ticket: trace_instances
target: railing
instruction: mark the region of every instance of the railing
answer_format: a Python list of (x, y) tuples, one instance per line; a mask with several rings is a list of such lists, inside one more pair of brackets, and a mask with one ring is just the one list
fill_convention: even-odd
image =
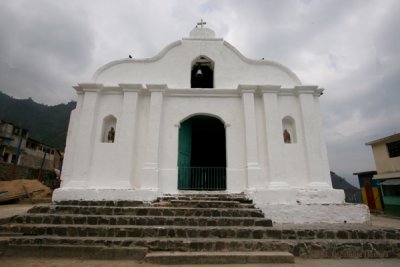
[(178, 189), (183, 190), (226, 190), (226, 167), (178, 167)]

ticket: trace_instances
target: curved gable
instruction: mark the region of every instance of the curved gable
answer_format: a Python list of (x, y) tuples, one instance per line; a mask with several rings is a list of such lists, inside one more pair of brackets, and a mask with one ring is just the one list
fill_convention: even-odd
[(202, 39), (197, 28), (195, 37), (187, 38), (174, 42), (167, 46), (159, 53), (155, 56), (151, 58), (141, 59), (124, 59), (111, 62), (103, 66), (97, 70), (92, 79), (93, 83), (102, 83), (106, 85), (116, 85), (122, 83), (147, 84), (165, 84), (170, 88), (178, 89), (191, 87), (191, 75), (193, 60), (203, 54), (215, 62), (214, 70), (214, 88), (225, 89), (237, 89), (239, 84), (262, 85), (270, 84), (277, 85), (284, 87), (293, 87), (302, 84), (297, 76), (290, 70), (286, 67), (276, 62), (264, 60), (253, 60), (244, 56), (232, 45), (220, 38), (210, 38), (210, 33)]

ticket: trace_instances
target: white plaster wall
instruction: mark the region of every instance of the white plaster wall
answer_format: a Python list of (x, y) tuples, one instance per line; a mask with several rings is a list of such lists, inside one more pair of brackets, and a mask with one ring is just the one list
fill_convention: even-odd
[(283, 132), (281, 128), (281, 140), (279, 140), (283, 150), (283, 157), (284, 167), (287, 183), (293, 187), (306, 187), (308, 182), (307, 176), (308, 176), (307, 170), (306, 166), (307, 166), (306, 160), (307, 156), (305, 151), (302, 127), (303, 127), (298, 98), (297, 96), (281, 96), (278, 98), (279, 108), (279, 113), (281, 124), (283, 119), (287, 116), (289, 116), (293, 118), (295, 122), (296, 138), (296, 142), (288, 144), (283, 143)]
[(215, 64), (214, 75), (214, 87), (224, 89), (233, 89), (237, 88), (239, 84), (277, 84), (287, 87), (292, 87), (296, 85), (300, 85), (298, 78), (288, 69), (278, 64), (268, 61), (253, 61), (245, 58), (231, 45), (220, 39), (214, 39), (212, 40), (187, 40), (179, 41), (168, 46), (162, 54), (150, 59), (142, 60), (127, 59), (113, 62), (108, 64), (100, 69), (93, 78), (93, 82), (108, 85), (114, 85), (120, 83), (138, 83), (145, 84), (149, 83), (158, 84), (168, 84), (169, 88), (190, 88), (190, 80), (192, 61), (197, 57), (201, 55), (205, 55), (213, 60)]
[[(125, 151), (118, 151), (120, 139), (119, 137), (120, 133), (119, 129), (121, 108), (123, 99), (121, 94), (104, 94), (99, 96), (98, 103), (98, 111), (95, 118), (97, 122), (93, 134), (94, 140), (93, 157), (90, 171), (89, 188), (122, 188), (129, 184), (129, 179), (124, 185), (118, 185), (121, 181), (118, 176), (118, 163), (121, 157), (126, 157)], [(112, 115), (117, 119), (115, 140), (114, 143), (106, 143), (102, 142), (103, 128), (103, 119), (108, 116)]]
[(257, 138), (258, 148), (259, 164), (261, 169), (260, 173), (262, 182), (262, 187), (265, 188), (269, 185), (270, 178), (268, 175), (267, 166), (267, 161), (268, 159), (266, 151), (267, 149), (266, 137), (265, 126), (265, 112), (262, 99), (261, 97), (256, 95), (255, 100), (255, 110), (256, 120)]
[(288, 223), (294, 224), (321, 223), (367, 223), (370, 219), (370, 215), (368, 206), (361, 204), (304, 204), (289, 205), (287, 204), (268, 204), (260, 206), (266, 217), (271, 219), (275, 223), (287, 224)]
[(135, 143), (136, 145), (136, 151), (134, 152), (134, 156), (135, 160), (131, 163), (134, 164), (134, 175), (131, 179), (131, 183), (134, 188), (140, 188), (141, 184), (141, 170), (144, 166), (145, 158), (146, 145), (148, 129), (148, 121), (149, 111), (150, 97), (147, 95), (140, 95), (138, 103), (137, 131)]

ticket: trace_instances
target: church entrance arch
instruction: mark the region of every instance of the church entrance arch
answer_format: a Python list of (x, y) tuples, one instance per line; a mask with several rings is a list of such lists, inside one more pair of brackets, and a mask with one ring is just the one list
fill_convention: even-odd
[(178, 190), (226, 190), (226, 141), (224, 124), (218, 119), (214, 117), (203, 115), (196, 115), (182, 122), (179, 131), (178, 158)]

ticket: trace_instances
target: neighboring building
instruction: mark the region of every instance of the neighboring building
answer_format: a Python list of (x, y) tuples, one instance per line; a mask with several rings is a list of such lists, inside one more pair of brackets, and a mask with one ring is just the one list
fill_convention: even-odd
[(124, 59), (111, 62), (100, 68), (89, 83), (82, 83), (74, 87), (78, 95), (77, 108), (72, 112), (68, 133), (61, 188), (54, 192), (53, 200), (83, 199), (90, 200), (113, 200), (124, 199), (150, 201), (162, 194), (215, 192), (247, 193), (269, 218), (277, 222), (363, 222), (369, 219), (368, 208), (364, 205), (344, 205), (344, 191), (332, 188), (326, 148), (321, 128), (319, 100), (323, 90), (317, 86), (303, 85), (295, 74), (281, 64), (266, 60), (252, 60), (245, 57), (235, 48), (200, 23), (200, 27), (193, 28), (189, 37), (170, 44), (154, 57), (147, 59)]
[(379, 182), (378, 180), (374, 180), (373, 177), (378, 172), (374, 171), (365, 171), (367, 172), (363, 172), (353, 173), (353, 174), (358, 176), (358, 178), (362, 195), (362, 199), (365, 204), (370, 208), (370, 210), (380, 211), (383, 209), (382, 202), (382, 197), (381, 195)]
[[(6, 122), (0, 120), (0, 161), (5, 162), (11, 163), (15, 163), (16, 157), (17, 159), (18, 148), (19, 146), (19, 152), (25, 150), (25, 149), (29, 134), (28, 130), (16, 126), (11, 123)], [(21, 159), (19, 157), (17, 164), (19, 164)]]
[(51, 170), (54, 169), (59, 169), (60, 156), (57, 150), (34, 139), (28, 138), (26, 145), (26, 149), (23, 152), (21, 156), (21, 165), (34, 168), (40, 167), (43, 163), (43, 169), (47, 169)]
[(342, 177), (333, 172), (330, 172), (332, 183), (332, 187), (335, 189), (340, 189), (344, 190), (345, 194), (345, 201), (349, 203), (362, 203), (362, 198), (360, 189), (352, 185), (348, 182)]
[(372, 147), (377, 173), (373, 178), (373, 180), (377, 180), (381, 187), (381, 191), (384, 204), (384, 211), (389, 214), (400, 215), (400, 133), (396, 134), (366, 143)]
[(60, 154), (53, 148), (29, 137), (29, 131), (16, 126), (14, 124), (3, 121), (0, 121), (0, 162), (12, 163), (14, 164), (18, 153), (19, 153), (17, 165), (38, 169), (42, 167), (47, 170), (60, 169)]

